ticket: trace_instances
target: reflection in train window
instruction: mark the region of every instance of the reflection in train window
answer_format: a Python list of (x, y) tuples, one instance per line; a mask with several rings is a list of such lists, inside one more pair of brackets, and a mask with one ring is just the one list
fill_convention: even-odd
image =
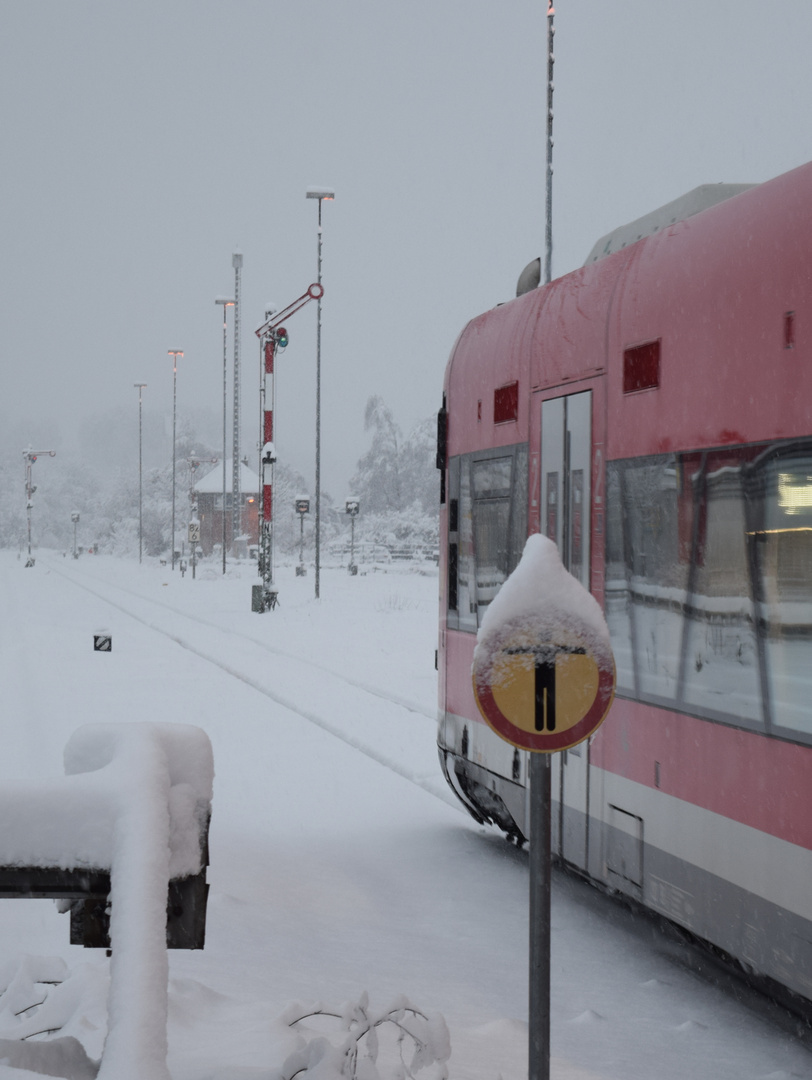
[(608, 516), (606, 614), (616, 658), (619, 690), (646, 700), (670, 703), (676, 699), (684, 614), (687, 596), (689, 546), (684, 545), (685, 532), (690, 538), (692, 505), (682, 497), (680, 469), (674, 456), (608, 465)]
[(812, 735), (812, 710), (809, 705), (812, 686), (812, 452), (791, 454), (767, 453), (762, 467), (754, 469), (752, 485), (756, 509), (753, 534), (760, 582), (761, 618), (768, 676), (771, 719), (775, 727)]
[(682, 698), (689, 710), (711, 716), (732, 714), (743, 721), (760, 725), (763, 715), (754, 612), (748, 556), (741, 460), (731, 464), (728, 452), (704, 455), (702, 469), (690, 479), (694, 488), (694, 503), (702, 509), (696, 521), (691, 582), (691, 601), (686, 612)]
[(778, 734), (812, 737), (812, 711), (809, 707), (812, 673), (812, 446), (799, 443), (750, 446), (612, 462), (607, 467), (606, 615), (616, 659), (619, 694), (679, 708), (687, 712), (751, 728), (768, 728)]
[(474, 546), (476, 566), (476, 593), (479, 618), (508, 576), (510, 504), (512, 456), (473, 462), (474, 520)]

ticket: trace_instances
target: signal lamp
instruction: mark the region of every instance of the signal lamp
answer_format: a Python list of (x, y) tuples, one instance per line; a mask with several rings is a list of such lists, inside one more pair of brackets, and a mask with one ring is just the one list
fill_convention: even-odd
[(285, 327), (280, 327), (275, 332), (275, 338), (278, 349), (285, 348), (289, 342), (289, 337)]

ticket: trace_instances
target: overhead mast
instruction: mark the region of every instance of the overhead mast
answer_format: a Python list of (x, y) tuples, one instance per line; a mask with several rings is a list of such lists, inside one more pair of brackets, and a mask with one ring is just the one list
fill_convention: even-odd
[[(551, 754), (531, 752), (529, 756), (530, 809), (529, 984), (528, 1080), (550, 1080), (550, 1017), (551, 1005), (550, 982), (551, 870)], [(544, 285), (551, 282), (552, 241), (552, 196), (554, 25), (554, 0), (548, 0), (547, 19), (547, 138), (546, 161), (546, 225), (544, 273)]]
[(240, 315), (242, 254), (234, 253), (232, 257), (232, 265), (235, 271), (234, 314), (233, 403), (232, 481), (232, 546), (241, 533), (240, 453), (241, 433), (240, 368), (240, 345), (241, 323)]
[(544, 283), (548, 284), (551, 280), (552, 244), (552, 185), (553, 169), (552, 165), (553, 149), (553, 97), (554, 85), (553, 80), (554, 58), (554, 14), (553, 0), (548, 0), (547, 23), (547, 140), (546, 163), (546, 221)]

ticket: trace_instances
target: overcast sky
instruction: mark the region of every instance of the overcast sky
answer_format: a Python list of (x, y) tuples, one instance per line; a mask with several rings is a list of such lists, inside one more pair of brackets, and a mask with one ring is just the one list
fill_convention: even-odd
[[(308, 185), (334, 186), (337, 200), (324, 206), (323, 483), (339, 499), (364, 448), (363, 409), (369, 394), (382, 394), (405, 429), (438, 409), (448, 352), (468, 318), (513, 295), (518, 274), (543, 249), (546, 0), (103, 0), (0, 0), (0, 82), (2, 153), (0, 216), (0, 291), (3, 307), (0, 420), (32, 441), (66, 446), (89, 413), (120, 409), (137, 420), (137, 381), (146, 382), (144, 409), (172, 416), (172, 369), (167, 349), (184, 349), (178, 377), (178, 411), (222, 410), (222, 320), (213, 298), (233, 291), (232, 251), (243, 252), (243, 451), (254, 460), (258, 431), (259, 351), (254, 333), (268, 300), (285, 307), (316, 279), (316, 203), (304, 198)], [(808, 0), (615, 0), (560, 0), (556, 2), (554, 276), (581, 265), (597, 237), (705, 182), (760, 182), (812, 159), (812, 3)], [(315, 304), (293, 317), (277, 380), (277, 447), (281, 458), (312, 478), (314, 430)]]

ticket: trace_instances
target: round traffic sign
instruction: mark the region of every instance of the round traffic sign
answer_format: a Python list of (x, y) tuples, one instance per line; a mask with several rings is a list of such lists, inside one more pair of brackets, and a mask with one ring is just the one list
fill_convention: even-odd
[(600, 662), (585, 639), (578, 645), (570, 632), (567, 641), (529, 641), (527, 633), (504, 639), (496, 655), (491, 655), (490, 662), (473, 667), (474, 691), (480, 712), (497, 734), (514, 745), (530, 751), (553, 752), (569, 748), (589, 737), (596, 730), (607, 714), (614, 692), (614, 665)]

